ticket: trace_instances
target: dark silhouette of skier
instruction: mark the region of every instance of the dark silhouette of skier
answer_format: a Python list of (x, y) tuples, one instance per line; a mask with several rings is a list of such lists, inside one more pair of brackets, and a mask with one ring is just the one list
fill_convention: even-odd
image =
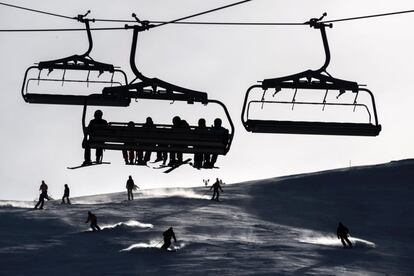
[[(137, 150), (137, 164), (140, 165), (146, 165), (149, 160), (150, 160), (152, 152), (147, 150), (144, 154), (144, 152), (143, 150), (139, 150), (138, 152)], [(146, 120), (147, 121), (143, 124), (143, 128), (150, 131), (155, 128), (153, 121), (151, 117), (147, 117)], [(151, 144), (142, 144), (148, 146)]]
[(37, 203), (34, 208), (35, 209), (37, 209), (39, 205), (40, 205), (39, 209), (43, 209), (45, 199), (50, 200), (50, 199), (47, 193), (48, 187), (46, 183), (45, 183), (43, 179), (42, 182), (40, 186), (39, 191), (41, 191), (41, 194), (39, 195), (39, 199)]
[[(214, 121), (214, 126), (213, 124), (212, 130), (218, 134), (216, 135), (222, 135), (223, 137), (223, 143), (227, 143), (228, 135), (228, 131), (226, 128), (222, 127), (222, 121), (220, 118), (216, 118)], [(209, 162), (205, 164), (205, 167), (208, 168), (214, 168), (215, 164), (217, 160), (218, 155), (214, 153), (215, 154), (211, 154), (211, 158)]]
[[(194, 154), (194, 167), (198, 169), (199, 169), (205, 166), (210, 163), (210, 154), (201, 152), (198, 152)], [(195, 130), (195, 133), (201, 136), (207, 132), (206, 122), (205, 119), (201, 118), (198, 122), (198, 126)]]
[(133, 190), (137, 190), (135, 189), (139, 188), (134, 182), (131, 176), (130, 175), (126, 183), (126, 187), (128, 195), (128, 200), (132, 200), (134, 199), (133, 196)]
[(349, 236), (349, 231), (347, 227), (345, 226), (340, 222), (339, 222), (337, 230), (337, 235), (338, 239), (341, 239), (341, 241), (345, 249), (346, 248), (348, 243), (349, 248), (351, 248), (353, 247), (351, 242), (350, 242), (348, 238)]
[[(134, 150), (124, 149), (123, 148), (122, 152), (124, 160), (126, 165), (129, 164), (134, 164), (135, 158), (135, 152)], [(132, 128), (136, 126), (135, 125), (133, 121), (129, 121), (127, 125), (128, 128)], [(126, 146), (131, 146), (131, 143), (125, 143)], [(133, 142), (132, 145), (133, 147)]]
[(176, 243), (177, 241), (177, 240), (174, 232), (172, 226), (163, 233), (163, 237), (164, 243), (161, 247), (161, 249), (167, 250), (171, 245), (171, 238), (173, 238)]
[(211, 199), (212, 200), (220, 201), (219, 200), (219, 189), (222, 193), (223, 191), (220, 184), (221, 182), (222, 181), (217, 178), (216, 177), (216, 182), (211, 186), (209, 190), (211, 191), (213, 188), (213, 195)]
[[(177, 164), (178, 163), (182, 162), (183, 156), (182, 158), (182, 153), (172, 151), (171, 153), (170, 151), (170, 160), (168, 164), (168, 166), (173, 166)], [(182, 122), (181, 118), (179, 116), (175, 116), (172, 121), (173, 122), (172, 129), (174, 130), (181, 129), (183, 125)], [(171, 147), (173, 148), (172, 145)]]
[(90, 226), (93, 232), (94, 231), (101, 230), (101, 229), (97, 224), (97, 219), (96, 215), (92, 213), (89, 210), (88, 212), (88, 217), (86, 222), (84, 223), (86, 223), (90, 222)]
[[(84, 156), (84, 161), (82, 165), (88, 165), (92, 164), (91, 159), (91, 150), (88, 144), (87, 143), (87, 137), (88, 133), (93, 132), (94, 128), (100, 126), (106, 126), (108, 125), (106, 120), (102, 119), (104, 113), (100, 110), (96, 110), (94, 114), (94, 119), (91, 120), (87, 128), (86, 134), (84, 138), (83, 144), (85, 149)], [(95, 153), (96, 157), (96, 163), (101, 163), (102, 161), (103, 149), (99, 148), (97, 148)]]
[(61, 204), (65, 204), (65, 197), (67, 200), (67, 204), (71, 204), (69, 197), (70, 193), (70, 190), (67, 184), (65, 184), (64, 187), (65, 187), (64, 190), (64, 195), (63, 195)]

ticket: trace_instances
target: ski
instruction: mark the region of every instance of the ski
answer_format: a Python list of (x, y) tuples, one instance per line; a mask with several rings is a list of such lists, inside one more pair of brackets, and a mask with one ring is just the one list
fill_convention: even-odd
[(77, 166), (71, 167), (67, 167), (67, 169), (76, 169), (86, 167), (97, 165), (106, 164), (112, 164), (109, 162), (104, 162), (96, 163), (98, 162), (93, 162), (90, 164)]
[(191, 158), (190, 158), (188, 159), (187, 159), (182, 162), (176, 164), (170, 167), (168, 170), (164, 171), (164, 173), (169, 173), (182, 165), (189, 163), (191, 160)]

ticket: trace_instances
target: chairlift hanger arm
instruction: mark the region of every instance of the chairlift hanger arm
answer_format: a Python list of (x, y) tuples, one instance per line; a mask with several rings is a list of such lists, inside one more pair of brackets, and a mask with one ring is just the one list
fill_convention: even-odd
[[(131, 14), (140, 25), (125, 25), (125, 29), (133, 29), (133, 35), (130, 56), (130, 67), (137, 78), (129, 84), (124, 86), (112, 87), (106, 87), (103, 91), (104, 94), (111, 94), (115, 92), (124, 96), (132, 98), (155, 99), (162, 100), (185, 101), (189, 103), (198, 102), (205, 104), (207, 103), (207, 93), (196, 91), (171, 84), (157, 78), (149, 78), (143, 75), (138, 69), (135, 61), (138, 37), (138, 33), (149, 29), (154, 25), (150, 25), (148, 21), (141, 21), (135, 14)], [(141, 82), (134, 83), (138, 78)]]
[[(103, 72), (114, 72), (114, 67), (112, 64), (108, 64), (94, 61), (89, 55), (92, 50), (93, 46), (93, 41), (91, 32), (90, 27), (90, 22), (95, 22), (95, 19), (84, 18), (90, 13), (90, 9), (83, 15), (79, 14), (78, 16), (74, 18), (80, 22), (85, 24), (88, 40), (88, 48), (84, 54), (78, 55), (73, 55), (65, 58), (47, 61), (39, 62), (38, 67), (40, 70), (45, 69), (51, 70), (55, 69), (72, 70), (70, 69), (83, 70), (87, 70)], [(80, 63), (84, 66), (79, 66)]]

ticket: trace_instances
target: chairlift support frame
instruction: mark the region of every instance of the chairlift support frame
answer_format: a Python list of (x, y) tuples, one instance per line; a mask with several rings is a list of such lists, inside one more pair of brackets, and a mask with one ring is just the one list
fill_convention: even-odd
[[(241, 119), (244, 126), (247, 131), (255, 133), (278, 133), (301, 134), (338, 135), (361, 136), (377, 136), (381, 130), (381, 125), (378, 124), (378, 120), (374, 96), (370, 90), (360, 87), (356, 82), (344, 80), (332, 77), (326, 70), (330, 62), (331, 57), (325, 28), (333, 25), (320, 22), (326, 14), (325, 12), (321, 18), (314, 18), (307, 22), (311, 28), (319, 29), (321, 34), (325, 53), (325, 63), (317, 70), (308, 70), (300, 73), (282, 77), (263, 80), (260, 85), (253, 85), (247, 90), (241, 114)], [(299, 105), (322, 105), (323, 110), (325, 106), (345, 106), (349, 105), (354, 106), (354, 111), (356, 106), (362, 106), (368, 111), (369, 123), (351, 123), (299, 121), (254, 120), (249, 119), (249, 111), (251, 103), (271, 103), (284, 104)], [(322, 102), (297, 102), (294, 97), (291, 102), (283, 101), (265, 101), (265, 93), (272, 88), (276, 89), (274, 95), (282, 89), (295, 89), (295, 96), (298, 89), (313, 90), (326, 90), (325, 96)], [(340, 92), (337, 98), (347, 91), (357, 93), (353, 104), (341, 103), (326, 103), (327, 92), (332, 90)], [(368, 106), (364, 104), (360, 104), (356, 102), (357, 97), (360, 92), (368, 93), (371, 98), (373, 117)], [(250, 92), (258, 88), (263, 90), (262, 101), (248, 101)], [(372, 116), (375, 122), (371, 121)]]
[[(89, 86), (90, 83), (118, 85), (122, 85), (122, 83), (113, 81), (114, 75), (117, 73), (121, 74), (123, 83), (128, 83), (126, 74), (122, 70), (114, 68), (114, 65), (100, 62), (93, 60), (89, 55), (93, 47), (93, 41), (89, 23), (96, 20), (85, 18), (90, 12), (89, 10), (86, 14), (75, 17), (79, 22), (84, 23), (87, 34), (89, 46), (85, 53), (78, 55), (77, 54), (64, 58), (53, 60), (39, 62), (36, 66), (31, 66), (26, 70), (21, 91), (24, 100), (29, 103), (46, 104), (77, 105), (84, 105), (86, 98), (89, 105), (104, 106), (128, 106), (130, 103), (130, 99), (119, 94), (112, 94), (96, 93), (89, 95), (52, 94), (42, 93), (31, 93), (29, 90), (30, 83), (35, 82), (62, 82), (62, 86), (64, 82), (85, 83)], [(65, 80), (66, 71), (88, 71), (86, 80)], [(98, 72), (98, 77), (105, 72), (112, 73), (111, 81), (98, 81), (89, 80), (90, 72)], [(57, 79), (41, 78), (41, 72), (46, 69), (49, 75), (54, 69), (63, 70), (62, 79)], [(33, 70), (39, 70), (38, 78), (28, 78), (28, 73)]]

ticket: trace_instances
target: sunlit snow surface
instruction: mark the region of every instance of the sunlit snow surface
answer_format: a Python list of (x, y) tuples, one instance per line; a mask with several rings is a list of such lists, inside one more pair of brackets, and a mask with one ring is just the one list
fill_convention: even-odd
[[(250, 275), (411, 275), (414, 270), (414, 221), (412, 217), (414, 210), (414, 161), (402, 161), (384, 165), (324, 172), (263, 180), (223, 186), (222, 202), (211, 202), (207, 187), (189, 189), (175, 188), (136, 191), (134, 201), (126, 201), (126, 192), (76, 198), (72, 198), (73, 205), (62, 205), (59, 200), (46, 202), (44, 210), (31, 210), (36, 202), (0, 201), (0, 275)], [(336, 226), (340, 220), (349, 227), (354, 249), (343, 249), (340, 241), (336, 236)], [(178, 241), (173, 243), (170, 251), (161, 251), (162, 233), (170, 226), (174, 227)], [(92, 233), (86, 220), (88, 211), (95, 213), (102, 231)]]

